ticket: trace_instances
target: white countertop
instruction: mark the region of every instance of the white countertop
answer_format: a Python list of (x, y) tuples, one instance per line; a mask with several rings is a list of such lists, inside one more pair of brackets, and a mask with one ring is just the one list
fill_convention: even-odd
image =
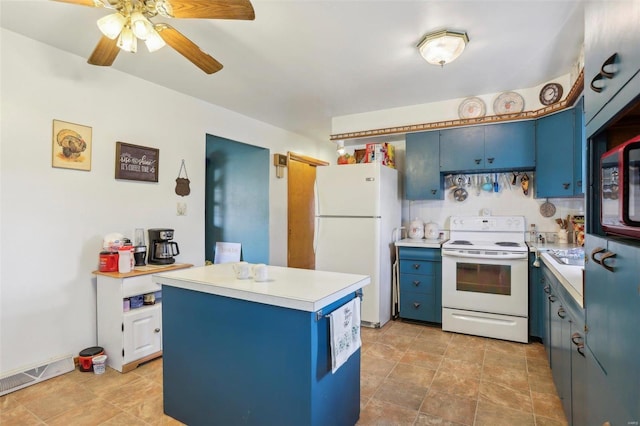
[(562, 264), (557, 262), (549, 255), (544, 252), (555, 249), (569, 249), (579, 247), (573, 244), (557, 244), (542, 244), (530, 245), (532, 251), (538, 250), (540, 259), (551, 271), (571, 296), (574, 298), (581, 308), (584, 308), (584, 292), (583, 267)]
[(448, 240), (442, 240), (414, 239), (406, 238), (395, 242), (395, 246), (400, 247), (409, 247), (430, 248), (440, 248), (443, 242)]
[(361, 275), (300, 269), (272, 266), (267, 266), (269, 278), (268, 282), (256, 282), (251, 278), (242, 280), (235, 278), (232, 264), (216, 264), (212, 265), (156, 274), (152, 275), (152, 279), (155, 283), (222, 296), (299, 310), (315, 312), (338, 300), (343, 297), (360, 289), (370, 283), (370, 276)]

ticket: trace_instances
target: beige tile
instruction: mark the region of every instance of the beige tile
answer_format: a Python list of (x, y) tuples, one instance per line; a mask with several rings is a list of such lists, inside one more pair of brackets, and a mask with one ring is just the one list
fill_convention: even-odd
[(483, 401), (502, 408), (509, 409), (513, 409), (528, 413), (533, 413), (533, 410), (531, 398), (529, 390), (520, 390), (511, 388), (501, 384), (485, 381), (480, 382), (479, 401)]
[(568, 422), (564, 419), (559, 420), (555, 419), (552, 419), (541, 416), (535, 415), (536, 426), (567, 426)]
[(506, 354), (521, 356), (526, 356), (526, 349), (527, 344), (520, 343), (501, 340), (495, 339), (487, 339), (486, 344), (486, 349), (489, 350)]
[(440, 370), (444, 370), (459, 376), (464, 376), (475, 379), (480, 379), (482, 370), (482, 363), (479, 363), (456, 359), (452, 359), (445, 356), (442, 361), (440, 366)]
[(527, 359), (524, 355), (522, 356), (498, 352), (488, 348), (485, 352), (484, 365), (486, 367), (492, 366), (497, 367), (511, 368), (523, 372), (527, 372)]
[(515, 410), (498, 405), (492, 404), (486, 401), (479, 400), (474, 426), (533, 426), (536, 424), (533, 414)]
[(367, 400), (373, 396), (377, 390), (384, 380), (385, 377), (363, 372), (361, 375), (360, 385), (361, 399), (366, 398)]
[(465, 375), (459, 375), (446, 369), (440, 369), (436, 374), (431, 385), (430, 389), (436, 392), (446, 393), (474, 399), (478, 397), (480, 381), (477, 379), (471, 378)]
[(388, 360), (371, 355), (368, 353), (363, 353), (361, 359), (361, 374), (364, 373), (385, 377), (390, 373), (395, 366), (396, 362)]
[(404, 351), (411, 347), (416, 338), (416, 337), (408, 335), (388, 333), (384, 335), (384, 338), (379, 340), (378, 343), (383, 343), (392, 347), (400, 351)]
[(404, 322), (398, 321), (394, 321), (389, 323), (389, 327), (385, 329), (383, 333), (385, 336), (392, 335), (403, 335), (412, 337), (416, 337), (423, 332), (422, 328), (425, 326)]
[(452, 333), (450, 344), (456, 346), (469, 347), (479, 349), (484, 349), (486, 345), (488, 339), (484, 337), (454, 333)]
[(485, 351), (483, 348), (479, 348), (464, 346), (453, 345), (449, 345), (444, 355), (448, 359), (454, 359), (459, 360), (466, 361), (478, 364), (482, 364), (484, 360), (485, 356)]
[(422, 367), (412, 364), (398, 363), (390, 373), (389, 378), (397, 381), (401, 381), (410, 384), (427, 388), (430, 386), (436, 371), (434, 370)]
[(548, 359), (543, 343), (535, 342), (530, 344), (525, 347), (526, 358), (533, 358)]
[(397, 405), (414, 410), (418, 410), (427, 392), (428, 388), (405, 383), (401, 381), (396, 381), (391, 379), (387, 379), (382, 384), (374, 395), (373, 400), (385, 401)]
[(103, 395), (103, 398), (122, 410), (126, 412), (139, 412), (148, 400), (158, 397), (162, 398), (162, 386), (150, 380), (140, 378), (137, 380), (126, 384), (116, 389), (111, 389)]
[(412, 425), (417, 417), (418, 411), (376, 399), (372, 399), (361, 412), (359, 420), (356, 424), (360, 426), (401, 425)]
[[(63, 388), (51, 388), (49, 393), (37, 398), (31, 398), (22, 404), (25, 408), (42, 420), (46, 421), (67, 411), (78, 408), (82, 408), (86, 400), (97, 401), (96, 397), (92, 392), (85, 389), (82, 385), (72, 384)], [(30, 386), (35, 387), (40, 385)]]
[(89, 425), (97, 425), (106, 421), (120, 414), (121, 410), (104, 400), (98, 398), (85, 400), (73, 409), (67, 410), (60, 414), (46, 421), (47, 426), (65, 426), (72, 425), (76, 426)]
[(530, 374), (545, 375), (550, 376), (552, 375), (550, 367), (546, 358), (527, 358), (527, 369)]
[(566, 422), (566, 417), (565, 417), (561, 401), (557, 395), (552, 395), (545, 393), (531, 392), (531, 395), (533, 404), (534, 414), (537, 416), (545, 417), (553, 420)]
[(437, 416), (425, 413), (419, 413), (417, 420), (416, 418), (415, 426), (463, 426), (462, 424), (442, 419), (442, 418)]
[(432, 336), (418, 336), (411, 345), (409, 349), (420, 351), (435, 355), (444, 355), (449, 344), (437, 338), (432, 338)]
[(472, 425), (476, 410), (477, 400), (429, 390), (420, 408), (420, 412), (441, 418), (448, 421), (459, 423), (465, 425)]
[(528, 376), (526, 372), (499, 366), (490, 366), (485, 365), (482, 371), (482, 380), (500, 384), (516, 389), (525, 391), (529, 389)]
[(405, 353), (400, 362), (408, 364), (416, 365), (420, 367), (436, 370), (440, 365), (444, 356), (410, 349), (405, 352)]
[(24, 406), (20, 405), (12, 408), (5, 408), (4, 406), (0, 412), (0, 425), (5, 426), (21, 426), (42, 425), (44, 424), (39, 418), (29, 411)]
[(531, 391), (540, 393), (544, 393), (553, 395), (557, 395), (557, 391), (551, 374), (545, 374), (541, 375), (537, 374), (529, 374), (528, 379)]
[(389, 360), (396, 362), (400, 360), (404, 354), (406, 350), (400, 350), (395, 347), (388, 344), (378, 341), (369, 344), (369, 347), (367, 351), (367, 355)]

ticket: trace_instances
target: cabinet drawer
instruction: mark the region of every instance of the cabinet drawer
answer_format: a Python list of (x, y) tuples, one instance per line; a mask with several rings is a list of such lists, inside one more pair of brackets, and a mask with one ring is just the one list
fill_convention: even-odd
[(442, 261), (441, 250), (438, 248), (429, 248), (407, 247), (399, 247), (399, 256), (401, 261), (404, 260), (414, 259), (417, 260), (428, 260), (440, 262)]
[(436, 274), (435, 273), (435, 263), (430, 261), (408, 260), (400, 260), (400, 273), (432, 275)]
[(148, 293), (156, 292), (161, 290), (161, 286), (157, 284), (152, 281), (152, 274), (138, 276), (123, 279), (123, 297), (128, 297)]
[(399, 314), (401, 318), (412, 319), (424, 321), (430, 321), (433, 309), (433, 296), (420, 293), (410, 292), (403, 292), (401, 296), (400, 305), (400, 312)]
[(403, 295), (407, 292), (412, 292), (426, 294), (435, 294), (435, 289), (434, 282), (435, 280), (433, 275), (411, 274), (400, 274), (400, 290)]

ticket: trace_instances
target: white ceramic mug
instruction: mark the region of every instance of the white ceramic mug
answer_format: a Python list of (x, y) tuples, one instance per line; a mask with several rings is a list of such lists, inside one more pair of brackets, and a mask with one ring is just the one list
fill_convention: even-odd
[(236, 278), (241, 279), (245, 279), (249, 278), (250, 268), (248, 263), (244, 261), (242, 261), (234, 264), (233, 263), (233, 268), (236, 275)]
[(259, 282), (268, 280), (268, 270), (266, 265), (264, 264), (257, 264), (253, 266), (253, 272), (254, 280)]

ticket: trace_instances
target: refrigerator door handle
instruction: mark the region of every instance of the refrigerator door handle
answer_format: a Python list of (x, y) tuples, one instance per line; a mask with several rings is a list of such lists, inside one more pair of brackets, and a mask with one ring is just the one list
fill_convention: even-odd
[(314, 256), (317, 252), (318, 238), (320, 222), (319, 217), (315, 216), (315, 222), (313, 238), (313, 248)]
[(314, 205), (315, 215), (315, 221), (313, 237), (313, 251), (315, 255), (317, 251), (318, 237), (318, 230), (320, 222), (318, 217), (319, 213), (319, 206), (318, 187), (317, 180), (315, 180), (313, 190)]

